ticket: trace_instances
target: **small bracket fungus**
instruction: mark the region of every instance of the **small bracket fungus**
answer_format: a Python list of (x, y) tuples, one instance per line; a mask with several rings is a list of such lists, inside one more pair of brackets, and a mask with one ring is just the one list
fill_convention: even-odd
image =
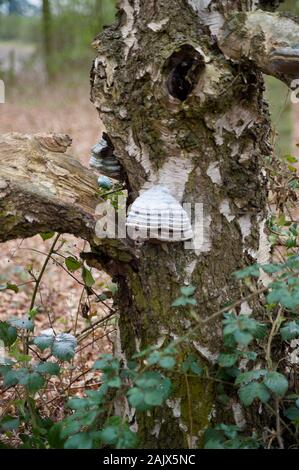
[(142, 193), (134, 202), (129, 210), (126, 225), (128, 230), (128, 234), (132, 239), (141, 240), (159, 240), (165, 242), (178, 242), (193, 239), (193, 233), (190, 221), (187, 213), (176, 199), (170, 193), (166, 187), (157, 185)]
[(99, 172), (103, 174), (111, 177), (115, 179), (121, 179), (122, 167), (117, 159), (114, 154), (114, 147), (109, 136), (104, 132), (103, 135), (99, 142), (92, 148), (92, 154), (90, 160), (90, 166)]

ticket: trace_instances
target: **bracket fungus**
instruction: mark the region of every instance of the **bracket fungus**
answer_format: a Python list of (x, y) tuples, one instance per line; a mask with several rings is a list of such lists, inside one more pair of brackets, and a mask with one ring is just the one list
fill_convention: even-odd
[(114, 147), (109, 136), (104, 132), (103, 135), (99, 142), (91, 149), (92, 153), (90, 160), (90, 167), (107, 176), (111, 177), (115, 179), (121, 179), (122, 168), (118, 160), (114, 154)]
[(172, 196), (167, 188), (163, 186), (157, 185), (148, 190), (144, 191), (134, 202), (130, 208), (128, 214), (126, 224), (129, 236), (133, 239), (142, 241), (145, 240), (158, 240), (164, 242), (178, 242), (193, 239), (193, 232), (190, 220), (188, 214), (177, 200)]

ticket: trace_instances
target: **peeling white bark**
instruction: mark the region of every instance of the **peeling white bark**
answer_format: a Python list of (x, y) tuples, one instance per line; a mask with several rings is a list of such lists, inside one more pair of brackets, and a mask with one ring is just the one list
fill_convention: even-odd
[(221, 214), (225, 216), (225, 217), (229, 223), (235, 219), (235, 217), (232, 213), (230, 209), (229, 201), (226, 199), (224, 199), (221, 203), (219, 209)]
[(219, 168), (219, 163), (217, 162), (212, 162), (209, 166), (207, 171), (207, 175), (209, 176), (213, 183), (219, 186), (223, 185), (222, 184), (222, 180)]
[(169, 22), (169, 18), (166, 18), (158, 22), (152, 22), (147, 25), (152, 31), (156, 32), (160, 31), (163, 27), (164, 26)]

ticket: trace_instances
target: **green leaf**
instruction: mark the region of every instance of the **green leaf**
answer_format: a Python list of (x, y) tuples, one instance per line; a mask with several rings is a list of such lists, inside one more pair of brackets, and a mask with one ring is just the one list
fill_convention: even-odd
[(158, 387), (161, 382), (162, 378), (160, 373), (156, 372), (145, 372), (136, 380), (136, 384), (140, 387), (144, 389), (147, 389), (153, 387)]
[(30, 320), (33, 320), (39, 312), (39, 308), (37, 307), (32, 309), (29, 312), (29, 316)]
[(152, 365), (156, 364), (160, 361), (161, 357), (161, 352), (157, 351), (155, 351), (151, 353), (147, 359), (148, 364)]
[(33, 343), (42, 351), (52, 346), (53, 343), (55, 338), (54, 334), (43, 334), (34, 338)]
[(264, 384), (256, 382), (252, 382), (240, 388), (239, 392), (239, 396), (242, 403), (246, 406), (247, 406), (251, 405), (256, 398), (260, 399), (263, 403), (265, 403), (270, 399), (270, 395), (267, 389)]
[(95, 284), (95, 281), (90, 270), (89, 270), (83, 266), (82, 273), (82, 275), (85, 285), (90, 288)]
[(74, 435), (68, 438), (64, 445), (65, 450), (66, 449), (92, 449), (93, 447), (93, 439), (92, 435), (89, 434), (91, 433), (83, 432)]
[(19, 329), (32, 330), (34, 329), (34, 325), (33, 322), (26, 317), (22, 317), (24, 318), (13, 318), (8, 321), (8, 322), (11, 326), (16, 328)]
[(180, 289), (183, 296), (189, 297), (193, 295), (195, 293), (196, 289), (197, 288), (191, 285), (189, 286), (182, 287), (181, 289)]
[(13, 284), (7, 283), (7, 290), (12, 290), (13, 292), (18, 293), (19, 291), (19, 289), (17, 285)]
[(284, 396), (288, 389), (288, 382), (285, 376), (277, 372), (273, 371), (274, 372), (268, 372), (263, 381), (264, 383), (272, 392), (281, 397)]
[(120, 388), (122, 384), (121, 379), (117, 376), (114, 377), (110, 379), (106, 382), (109, 387), (114, 388)]
[(163, 368), (168, 369), (172, 369), (176, 364), (176, 359), (171, 356), (165, 356), (159, 361), (159, 365)]
[(298, 289), (293, 292), (289, 291), (287, 285), (286, 287), (276, 288), (271, 291), (267, 296), (267, 302), (271, 304), (280, 304), (284, 307), (288, 309), (294, 310), (299, 304), (299, 291)]
[(144, 396), (144, 400), (147, 405), (154, 406), (161, 406), (163, 403), (164, 399), (164, 395), (162, 390), (156, 389), (158, 390), (153, 389), (152, 390), (146, 391), (145, 392)]
[(260, 271), (259, 266), (258, 264), (254, 264), (256, 265), (249, 266), (241, 270), (237, 271), (233, 273), (234, 275), (237, 279), (241, 279), (249, 277), (259, 277), (260, 275)]
[(197, 359), (194, 355), (188, 355), (182, 364), (181, 367), (183, 373), (187, 373), (190, 371), (195, 374), (199, 376), (202, 376), (203, 372), (203, 368), (200, 365)]
[(116, 444), (116, 443), (118, 439), (118, 427), (116, 426), (108, 426), (102, 430), (101, 433), (100, 437), (101, 439), (105, 444), (112, 445)]
[(186, 306), (188, 304), (187, 300), (189, 300), (185, 297), (183, 296), (178, 298), (170, 305), (173, 307), (177, 307)]
[(236, 379), (235, 382), (236, 385), (240, 384), (244, 385), (249, 383), (254, 380), (256, 380), (266, 375), (267, 374), (267, 370), (263, 369), (258, 369), (250, 371), (249, 371), (242, 373), (239, 374)]
[(293, 406), (291, 406), (284, 411), (284, 415), (291, 420), (297, 422), (295, 423), (299, 423), (299, 410), (297, 407)]
[(48, 440), (49, 443), (52, 449), (63, 449), (64, 445), (65, 439), (62, 439), (61, 434), (62, 425), (60, 421), (59, 423), (54, 424), (49, 431), (47, 436)]
[(17, 418), (7, 415), (0, 421), (0, 429), (5, 432), (8, 431), (16, 430), (19, 426), (20, 424), (20, 420)]
[(8, 370), (4, 375), (4, 384), (7, 388), (8, 387), (14, 386), (27, 380), (27, 378), (29, 373), (28, 369), (22, 368), (20, 369), (12, 370)]
[(5, 284), (7, 285), (0, 285), (0, 291), (9, 290), (11, 290), (15, 292), (16, 293), (20, 292), (19, 291), (19, 289), (17, 285), (9, 283)]
[(130, 403), (132, 407), (136, 408), (137, 410), (141, 410), (141, 411), (145, 409), (144, 394), (144, 392), (140, 389), (138, 387), (134, 387), (130, 389), (129, 389), (127, 393), (129, 402)]
[(17, 339), (17, 332), (16, 328), (10, 325), (9, 323), (5, 322), (0, 322), (0, 340), (4, 341), (4, 346), (9, 347), (13, 345)]
[(284, 159), (288, 162), (291, 163), (296, 163), (298, 162), (296, 157), (295, 157), (291, 155), (284, 155), (283, 158)]
[(279, 272), (283, 270), (283, 266), (281, 264), (277, 264), (273, 263), (274, 264), (266, 264), (261, 266), (261, 269), (265, 272), (269, 274), (271, 274)]
[(40, 374), (36, 372), (34, 372), (30, 374), (29, 373), (25, 380), (19, 382), (24, 385), (25, 385), (29, 392), (34, 393), (43, 388), (45, 381), (44, 377)]
[(43, 374), (54, 376), (59, 376), (60, 372), (60, 368), (59, 364), (52, 362), (41, 362), (36, 368), (35, 370), (40, 373)]
[(44, 233), (40, 233), (40, 235), (43, 240), (44, 241), (48, 240), (54, 237), (55, 233), (56, 232), (42, 232)]
[(286, 341), (296, 338), (299, 336), (299, 324), (295, 321), (291, 321), (293, 322), (288, 322), (286, 325), (281, 328), (280, 329), (280, 333), (282, 337), (283, 340)]
[(218, 360), (218, 364), (222, 367), (230, 367), (234, 365), (238, 359), (238, 354), (234, 353), (223, 353), (219, 355)]
[(243, 346), (247, 346), (253, 339), (253, 335), (247, 331), (237, 330), (234, 333), (234, 337), (237, 343)]
[(77, 344), (77, 340), (76, 339), (73, 335), (65, 333), (61, 333), (55, 337), (52, 347), (52, 354), (57, 358), (60, 360), (65, 361), (69, 361), (74, 357)]
[(67, 267), (70, 272), (74, 272), (78, 270), (82, 267), (82, 262), (78, 261), (76, 258), (72, 257), (69, 257), (65, 259), (65, 263)]
[(115, 358), (110, 354), (102, 354), (100, 359), (95, 362), (93, 366), (94, 370), (101, 370), (104, 372), (109, 373), (118, 371), (120, 366), (119, 365), (119, 360)]

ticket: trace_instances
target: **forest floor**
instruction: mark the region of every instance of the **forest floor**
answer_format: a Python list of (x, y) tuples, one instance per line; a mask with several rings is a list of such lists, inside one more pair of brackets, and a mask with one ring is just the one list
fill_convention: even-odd
[[(40, 397), (44, 402), (50, 404), (43, 411), (50, 416), (61, 418), (63, 411), (63, 401), (67, 395), (80, 394), (85, 387), (92, 387), (99, 379), (91, 369), (94, 362), (101, 353), (108, 353), (111, 349), (111, 339), (108, 335), (115, 330), (113, 320), (107, 321), (90, 330), (87, 336), (79, 334), (86, 328), (108, 315), (112, 306), (111, 301), (107, 300), (105, 305), (95, 302), (96, 297), (88, 295), (82, 284), (81, 271), (73, 273), (73, 278), (63, 266), (63, 257), (74, 256), (78, 257), (83, 248), (87, 249), (86, 243), (71, 236), (62, 236), (58, 245), (59, 254), (53, 256), (42, 279), (36, 303), (40, 307), (35, 322), (36, 326), (35, 334), (46, 329), (53, 328), (55, 333), (66, 332), (77, 335), (80, 340), (74, 362), (66, 367), (62, 380), (51, 381), (46, 397)], [(0, 133), (17, 132), (23, 133), (56, 132), (69, 134), (74, 140), (69, 152), (84, 164), (88, 165), (90, 149), (97, 141), (101, 134), (101, 125), (95, 109), (89, 99), (89, 80), (74, 85), (68, 84), (62, 87), (57, 85), (47, 86), (37, 82), (35, 86), (23, 84), (6, 90), (6, 104), (0, 105)], [(35, 284), (34, 278), (38, 276), (53, 240), (43, 241), (40, 235), (27, 240), (11, 241), (0, 246), (0, 286), (10, 283), (20, 286), (18, 294), (8, 290), (0, 291), (0, 319), (4, 320), (15, 316), (27, 316)], [(96, 283), (93, 287), (98, 295), (110, 288), (110, 279), (105, 273), (93, 272)], [(6, 404), (12, 397), (8, 394), (0, 399), (0, 417)]]

